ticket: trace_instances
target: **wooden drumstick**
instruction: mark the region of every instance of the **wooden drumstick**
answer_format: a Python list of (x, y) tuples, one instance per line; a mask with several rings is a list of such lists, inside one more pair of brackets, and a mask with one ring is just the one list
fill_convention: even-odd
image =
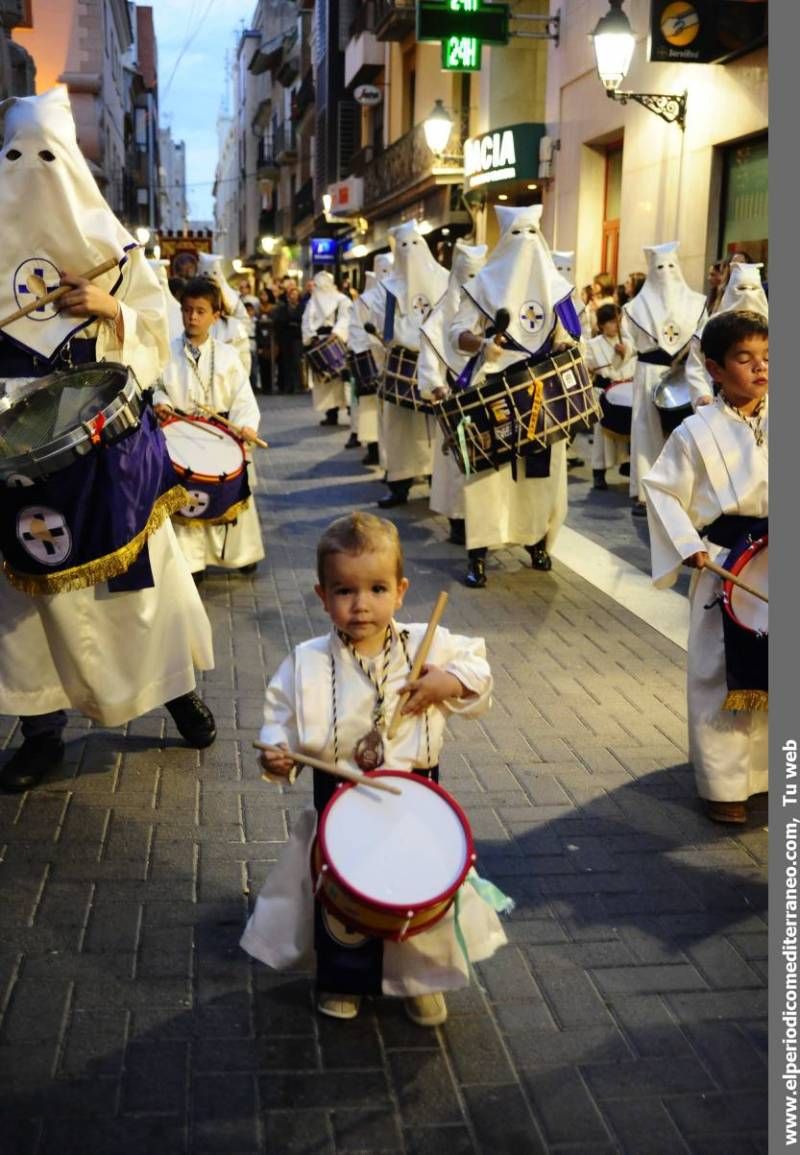
[[(0, 329), (38, 309), (60, 298), (73, 289), (73, 285), (62, 285), (44, 295), (36, 298), (12, 314), (0, 321)], [(119, 266), (119, 258), (110, 258), (103, 263), (80, 275), (82, 279), (91, 281)]]
[(704, 567), (725, 580), (727, 580), (750, 594), (768, 604), (768, 596), (744, 581), (735, 574), (717, 564), (709, 559), (706, 562)]
[(231, 430), (238, 438), (256, 446), (264, 448), (269, 447), (267, 442), (257, 437), (253, 438), (244, 436), (243, 431), (241, 427), (233, 423), (212, 408), (203, 404), (198, 403), (198, 408)]
[(339, 767), (306, 754), (254, 741), (252, 747), (264, 751), (284, 754), (299, 764), (305, 764), (321, 771), (355, 783), (401, 796), (402, 792), (398, 787), (393, 786), (378, 779), (372, 779), (363, 774), (344, 767)]
[[(416, 653), (408, 681), (415, 681), (418, 677), (425, 662), (433, 640), (434, 635), (446, 607), (449, 595), (446, 591), (440, 591), (424, 635)], [(410, 691), (406, 691), (399, 696), (387, 733), (388, 738), (393, 739), (402, 720), (401, 712)]]

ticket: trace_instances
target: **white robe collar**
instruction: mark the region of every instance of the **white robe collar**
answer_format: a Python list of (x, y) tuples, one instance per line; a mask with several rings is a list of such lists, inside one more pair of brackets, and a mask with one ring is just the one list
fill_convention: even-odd
[[(703, 459), (708, 477), (723, 512), (731, 513), (742, 507), (752, 489), (754, 455), (758, 450), (752, 431), (746, 422), (739, 419), (719, 395), (713, 404), (700, 407), (694, 415), (686, 420), (685, 426)], [(763, 420), (764, 437), (768, 437), (768, 400), (766, 400)]]

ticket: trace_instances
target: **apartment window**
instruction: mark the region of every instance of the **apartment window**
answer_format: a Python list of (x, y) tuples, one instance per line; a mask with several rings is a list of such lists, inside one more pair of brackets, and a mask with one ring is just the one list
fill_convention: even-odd
[(618, 267), (623, 148), (622, 141), (607, 145), (605, 159), (605, 179), (602, 234), (602, 244), (600, 262), (601, 270), (610, 274), (616, 284), (618, 277)]

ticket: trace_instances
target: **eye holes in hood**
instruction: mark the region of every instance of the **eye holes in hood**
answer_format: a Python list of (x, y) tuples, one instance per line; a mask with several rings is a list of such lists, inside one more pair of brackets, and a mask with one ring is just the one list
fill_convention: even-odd
[[(43, 149), (38, 152), (38, 156), (43, 160), (49, 163), (55, 162), (56, 158), (55, 154), (48, 149)], [(20, 150), (15, 148), (10, 148), (5, 155), (7, 160), (15, 161), (21, 158), (22, 154)]]
[(13, 161), (17, 160), (22, 156), (21, 152), (17, 149), (12, 149), (7, 150), (9, 151), (6, 154), (6, 159)]

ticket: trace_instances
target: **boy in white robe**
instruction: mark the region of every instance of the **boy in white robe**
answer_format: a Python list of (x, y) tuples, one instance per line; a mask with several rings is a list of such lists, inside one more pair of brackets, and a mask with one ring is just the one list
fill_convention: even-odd
[[(593, 488), (607, 491), (606, 470), (618, 466), (623, 477), (629, 470), (629, 459), (632, 389), (636, 358), (620, 336), (620, 309), (614, 304), (599, 306), (596, 317), (600, 332), (585, 343), (585, 361), (594, 378), (601, 406), (609, 406), (610, 414), (605, 413), (594, 429), (592, 452)], [(615, 425), (613, 430), (608, 423)]]
[[(20, 591), (0, 574), (0, 713), (20, 716), (23, 742), (0, 772), (0, 786), (11, 793), (31, 789), (63, 762), (66, 709), (75, 709), (102, 725), (118, 726), (165, 703), (185, 740), (198, 748), (212, 743), (216, 733), (213, 716), (195, 691), (197, 670), (213, 667), (211, 628), (168, 519), (147, 538), (151, 582), (123, 589), (106, 581), (39, 596)], [(162, 293), (139, 247), (108, 208), (80, 151), (67, 88), (60, 85), (41, 95), (11, 100), (4, 105), (4, 163), (0, 181), (0, 254), (0, 314), (6, 316), (19, 305), (20, 278), (13, 275), (27, 257), (34, 269), (55, 270), (54, 280), (71, 287), (59, 303), (4, 327), (0, 344), (0, 393), (13, 402), (41, 377), (71, 365), (106, 359), (132, 368), (143, 390), (151, 385), (169, 354)], [(90, 282), (80, 274), (113, 256), (117, 262), (113, 270)], [(54, 287), (47, 276), (43, 289)]]
[[(347, 343), (350, 317), (353, 301), (336, 289), (333, 276), (328, 271), (320, 271), (313, 278), (311, 295), (303, 311), (301, 327), (303, 345), (307, 350), (318, 338), (334, 334), (345, 346)], [(314, 411), (326, 414), (320, 424), (337, 426), (339, 409), (347, 404), (345, 381), (343, 376), (324, 377), (313, 371), (309, 364), (308, 373), (311, 384)]]
[(219, 290), (221, 302), (220, 314), (212, 328), (211, 335), (218, 342), (229, 345), (236, 351), (249, 378), (251, 374), (252, 356), (248, 325), (248, 315), (241, 297), (232, 287), (225, 277), (222, 255), (200, 252), (198, 256), (198, 275), (210, 278)]
[[(314, 587), (332, 621), (331, 633), (298, 646), (283, 663), (268, 687), (261, 741), (273, 747), (260, 758), (266, 774), (285, 779), (294, 765), (284, 750), (300, 750), (351, 770), (386, 767), (438, 781), (438, 762), (447, 716), (477, 716), (489, 708), (492, 683), (483, 640), (458, 636), (438, 627), (428, 660), (416, 682), (407, 681), (412, 662), (426, 627), (422, 623), (403, 628), (393, 620), (408, 587), (397, 530), (391, 523), (359, 512), (334, 522), (323, 535), (317, 549), (318, 584)], [(448, 1014), (441, 991), (468, 985), (469, 971), (465, 953), (475, 962), (489, 957), (507, 940), (496, 914), (467, 879), (458, 894), (458, 928), (453, 908), (434, 926), (399, 943), (355, 933), (313, 899), (308, 854), (320, 815), (339, 785), (333, 776), (314, 771), (314, 810), (302, 813), (283, 856), (268, 878), (241, 941), (245, 951), (277, 969), (297, 969), (311, 962), (311, 947), (315, 949), (319, 1013), (345, 1020), (356, 1016), (363, 994), (404, 996), (407, 1013), (418, 1025), (435, 1026)], [(396, 736), (388, 737), (388, 722), (404, 689), (410, 692)]]
[(722, 610), (719, 604), (722, 580), (704, 567), (710, 558), (725, 567), (728, 550), (768, 516), (768, 324), (761, 314), (746, 312), (731, 312), (713, 316), (704, 329), (702, 343), (707, 369), (721, 390), (716, 399), (689, 417), (671, 435), (653, 468), (641, 482), (647, 499), (654, 584), (663, 587), (673, 584), (683, 563), (698, 569), (692, 583), (687, 681), (690, 757), (694, 765), (698, 792), (714, 821), (745, 823), (748, 797), (767, 790), (767, 716), (761, 695), (754, 695), (754, 709), (729, 709)]
[[(185, 333), (171, 343), (171, 359), (164, 372), (162, 383), (153, 396), (156, 412), (162, 418), (169, 416), (172, 408), (206, 417), (202, 406), (224, 416), (240, 429), (245, 442), (256, 439), (260, 415), (259, 407), (241, 360), (231, 347), (216, 340), (211, 334), (219, 316), (220, 302), (218, 289), (209, 278), (198, 277), (189, 282), (184, 291), (181, 304)], [(248, 468), (251, 496), (233, 523), (213, 525), (196, 518), (190, 525), (176, 519), (175, 532), (195, 580), (201, 580), (207, 566), (212, 565), (251, 574), (265, 554), (255, 499), (256, 478), (253, 463), (249, 458)]]

